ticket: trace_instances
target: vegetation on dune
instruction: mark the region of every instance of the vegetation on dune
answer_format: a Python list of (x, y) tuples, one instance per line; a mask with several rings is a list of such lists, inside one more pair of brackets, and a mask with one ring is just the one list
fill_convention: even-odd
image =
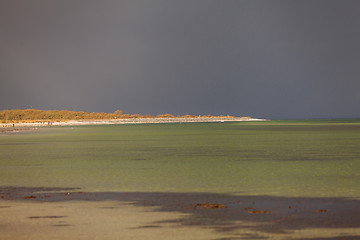
[[(23, 110), (19, 109), (12, 110), (0, 110), (0, 120), (2, 123), (11, 122), (17, 122), (50, 121), (82, 120), (90, 120), (113, 119), (120, 119), (143, 118), (155, 118), (155, 117), (149, 114), (145, 115), (135, 114), (124, 114), (122, 110), (117, 110), (113, 113), (97, 112), (90, 112), (92, 113), (82, 111), (54, 110), (48, 110), (26, 109)], [(216, 118), (220, 117), (225, 118), (233, 118), (233, 116), (215, 116), (209, 115), (203, 116), (197, 115), (182, 115), (184, 116), (177, 115), (178, 118), (202, 118), (207, 117)], [(177, 118), (174, 116), (166, 113), (157, 115), (156, 118), (173, 118)]]

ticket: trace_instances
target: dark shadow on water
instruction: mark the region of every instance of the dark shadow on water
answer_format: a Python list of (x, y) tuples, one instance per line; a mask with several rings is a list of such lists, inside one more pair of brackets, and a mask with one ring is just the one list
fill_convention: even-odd
[[(157, 227), (164, 223), (173, 223), (185, 226), (194, 226), (210, 228), (217, 232), (230, 233), (243, 229), (252, 230), (255, 235), (251, 235), (248, 239), (264, 239), (254, 233), (269, 233), (281, 234), (303, 229), (328, 228), (360, 228), (360, 200), (345, 198), (317, 198), (295, 197), (255, 196), (206, 193), (171, 193), (149, 192), (82, 192), (78, 189), (72, 188), (37, 188), (15, 187), (0, 187), (0, 196), (2, 200), (15, 201), (58, 202), (78, 200), (83, 201), (101, 201), (110, 200), (122, 202), (136, 206), (151, 207), (150, 211), (187, 213), (182, 218), (175, 220), (167, 220), (140, 227), (144, 228)], [(360, 236), (345, 236), (334, 238), (311, 238), (311, 240), (360, 239)], [(245, 235), (238, 238), (239, 239), (246, 239)]]

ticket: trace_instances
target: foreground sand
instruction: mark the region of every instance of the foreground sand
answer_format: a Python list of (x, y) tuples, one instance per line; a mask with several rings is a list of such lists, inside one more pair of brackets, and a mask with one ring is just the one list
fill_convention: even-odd
[(0, 233), (1, 239), (9, 240), (68, 239), (102, 239), (106, 240), (119, 239), (192, 239), (196, 240), (227, 239), (294, 239), (313, 240), (326, 239), (333, 240), (337, 239), (348, 240), (360, 239), (360, 208), (359, 200), (342, 198), (316, 198), (231, 195), (226, 194), (186, 193), (168, 193), (82, 192), (78, 189), (36, 188), (0, 187)]

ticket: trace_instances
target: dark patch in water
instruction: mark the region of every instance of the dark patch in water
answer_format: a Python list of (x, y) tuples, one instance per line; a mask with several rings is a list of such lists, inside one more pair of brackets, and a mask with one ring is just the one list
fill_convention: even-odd
[(33, 219), (43, 219), (41, 218), (50, 219), (60, 218), (64, 218), (67, 216), (32, 216), (28, 218)]
[(138, 227), (135, 229), (148, 228), (160, 228), (160, 226), (158, 225), (143, 225), (145, 226)]
[(51, 226), (58, 227), (67, 227), (72, 226), (74, 225), (66, 224), (56, 224)]
[(34, 167), (43, 166), (46, 164), (24, 164), (20, 165), (15, 165), (18, 167)]
[(148, 159), (142, 158), (134, 158), (130, 160), (140, 161), (144, 161)]

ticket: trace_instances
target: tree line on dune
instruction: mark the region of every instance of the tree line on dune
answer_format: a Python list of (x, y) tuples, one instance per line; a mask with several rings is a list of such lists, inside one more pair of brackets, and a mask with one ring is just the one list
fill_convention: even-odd
[(47, 121), (80, 120), (90, 120), (113, 119), (119, 119), (142, 118), (197, 118), (201, 117), (212, 118), (233, 118), (233, 116), (229, 116), (195, 115), (179, 115), (175, 116), (167, 113), (154, 116), (149, 114), (145, 115), (135, 114), (125, 114), (120, 110), (116, 110), (114, 113), (96, 112), (73, 111), (63, 110), (48, 110), (26, 109), (23, 110), (19, 109), (13, 110), (0, 110), (0, 121), (4, 123), (10, 121), (20, 121), (24, 122), (29, 121)]

